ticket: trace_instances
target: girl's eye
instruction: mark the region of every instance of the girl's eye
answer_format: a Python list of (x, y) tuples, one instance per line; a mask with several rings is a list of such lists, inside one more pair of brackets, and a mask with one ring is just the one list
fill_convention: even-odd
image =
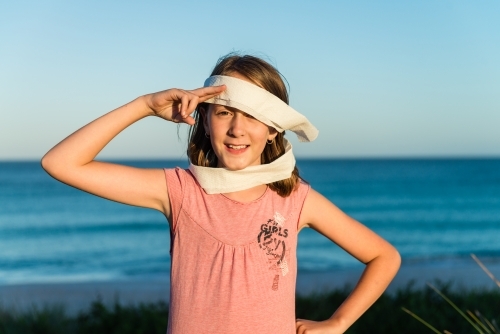
[(217, 112), (217, 115), (225, 116), (226, 115), (230, 115), (230, 112), (226, 110), (221, 110)]

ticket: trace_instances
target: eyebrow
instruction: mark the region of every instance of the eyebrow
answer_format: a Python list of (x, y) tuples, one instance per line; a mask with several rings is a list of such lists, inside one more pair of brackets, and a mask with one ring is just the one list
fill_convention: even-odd
[(227, 106), (218, 104), (214, 104), (215, 109), (216, 108), (218, 107), (222, 109), (228, 110), (232, 112), (239, 112), (246, 115), (247, 116), (254, 118), (254, 117), (247, 113), (241, 110), (234, 107)]

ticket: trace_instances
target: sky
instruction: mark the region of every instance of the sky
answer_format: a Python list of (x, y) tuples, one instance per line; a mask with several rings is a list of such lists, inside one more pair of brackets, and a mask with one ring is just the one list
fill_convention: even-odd
[[(144, 94), (176, 87), (190, 89), (200, 87), (219, 57), (233, 51), (262, 56), (277, 67), (290, 85), (291, 106), (306, 116), (320, 131), (318, 139), (311, 143), (300, 143), (288, 132), (297, 157), (363, 158), (368, 157), (500, 157), (500, 2), (447, 0), (437, 1), (197, 1), (49, 1), (5, 1), (0, 3), (0, 160), (38, 159), (60, 140), (90, 121)], [(185, 159), (187, 125), (180, 127), (158, 118), (149, 117), (131, 126), (114, 139), (98, 156), (103, 159), (132, 158), (164, 158)]]

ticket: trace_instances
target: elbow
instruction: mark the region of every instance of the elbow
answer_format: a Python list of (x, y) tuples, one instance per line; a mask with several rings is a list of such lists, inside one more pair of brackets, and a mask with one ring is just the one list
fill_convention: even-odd
[(402, 261), (401, 256), (397, 249), (388, 243), (385, 246), (381, 248), (379, 253), (371, 260), (364, 264), (369, 265), (376, 263), (383, 265), (387, 273), (391, 272), (395, 275), (398, 271), (401, 265)]
[(400, 267), (401, 266), (402, 260), (401, 256), (398, 250), (392, 246), (391, 245), (391, 249), (388, 255), (388, 260), (389, 258), (394, 270), (396, 274)]
[(392, 273), (394, 276), (398, 272), (402, 261), (401, 256), (397, 249), (390, 244), (386, 244), (386, 245), (380, 253), (372, 260), (382, 264), (386, 269), (387, 273)]
[(50, 158), (48, 157), (48, 153), (42, 157), (42, 158), (40, 162), (42, 168), (47, 172), (49, 172), (50, 166), (51, 166), (50, 162)]
[(57, 169), (58, 165), (60, 165), (53, 156), (50, 151), (49, 152), (45, 154), (42, 158), (40, 162), (42, 168), (50, 175), (54, 177), (56, 173), (57, 175)]
[(51, 171), (52, 171), (54, 167), (53, 168), (54, 163), (50, 157), (50, 152), (48, 153), (46, 153), (42, 158), (42, 160), (40, 160), (40, 164), (44, 170), (48, 173), (52, 175)]

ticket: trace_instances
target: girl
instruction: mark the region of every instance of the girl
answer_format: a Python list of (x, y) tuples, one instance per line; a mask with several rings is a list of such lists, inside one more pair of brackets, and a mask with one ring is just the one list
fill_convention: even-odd
[[(256, 57), (231, 54), (219, 60), (205, 86), (194, 90), (171, 89), (143, 96), (99, 118), (72, 134), (49, 151), (42, 160), (42, 167), (56, 179), (93, 194), (122, 203), (155, 209), (164, 213), (170, 223), (172, 255), (170, 305), (168, 333), (342, 333), (371, 306), (383, 292), (398, 270), (400, 263), (399, 253), (378, 235), (345, 214), (300, 179), (290, 144), (284, 139), (284, 130), (291, 130), (303, 141), (314, 140), (318, 132), (306, 118), (288, 106), (288, 93), (279, 72), (268, 63)], [(305, 227), (313, 228), (330, 239), (367, 266), (351, 294), (329, 319), (318, 322), (294, 318), (297, 231)], [(190, 124), (191, 128), (187, 153), (191, 164), (189, 170), (140, 169), (96, 161), (95, 157), (116, 135), (133, 123), (148, 116), (156, 116), (172, 122)]]

